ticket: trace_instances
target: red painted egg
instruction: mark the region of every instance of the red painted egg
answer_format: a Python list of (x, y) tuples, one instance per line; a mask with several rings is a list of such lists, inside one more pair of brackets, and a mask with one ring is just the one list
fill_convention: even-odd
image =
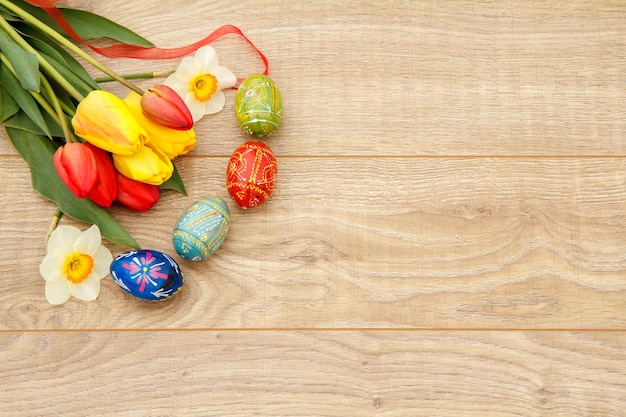
[(255, 141), (251, 141), (243, 144), (235, 150), (230, 159), (227, 168), (226, 176), (227, 188), (230, 195), (237, 204), (244, 209), (251, 208), (258, 206), (265, 202), (272, 194), (277, 176), (277, 163), (274, 155), (270, 148), (262, 142)]

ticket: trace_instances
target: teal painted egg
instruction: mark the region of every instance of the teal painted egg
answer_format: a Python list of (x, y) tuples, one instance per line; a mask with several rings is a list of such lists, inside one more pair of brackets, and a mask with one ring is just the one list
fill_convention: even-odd
[(206, 198), (195, 202), (184, 211), (178, 220), (173, 232), (173, 244), (176, 251), (182, 258), (195, 261), (200, 261), (206, 259), (215, 252), (222, 243), (227, 233), (230, 222), (230, 213), (225, 201), (220, 198)]
[(179, 292), (183, 285), (183, 275), (177, 263), (168, 255), (155, 250), (134, 250), (120, 254), (114, 258), (110, 266), (110, 272), (113, 279), (122, 290), (139, 299), (150, 301), (159, 301), (167, 299)]
[(277, 129), (281, 121), (283, 105), (282, 97), (280, 92), (271, 79), (264, 75), (256, 74), (245, 79), (239, 87), (236, 95), (234, 108), (237, 121), (244, 132), (250, 134), (261, 137), (269, 135)]

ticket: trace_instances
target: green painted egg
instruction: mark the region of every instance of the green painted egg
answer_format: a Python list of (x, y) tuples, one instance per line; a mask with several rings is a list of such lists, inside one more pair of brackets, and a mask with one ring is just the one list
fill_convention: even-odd
[(216, 251), (224, 240), (230, 224), (230, 213), (227, 205), (221, 198), (213, 197), (199, 200), (187, 208), (180, 217), (173, 232), (173, 244), (176, 251), (182, 258), (195, 261), (200, 261), (206, 259)]
[(261, 137), (269, 135), (277, 129), (281, 121), (283, 104), (281, 93), (270, 78), (264, 75), (256, 74), (245, 79), (241, 84), (238, 89), (235, 100), (235, 115), (240, 126), (245, 133)]

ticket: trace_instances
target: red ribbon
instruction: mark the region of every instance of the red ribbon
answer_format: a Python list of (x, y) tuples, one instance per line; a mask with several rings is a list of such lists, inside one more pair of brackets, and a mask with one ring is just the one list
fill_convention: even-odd
[[(243, 38), (249, 45), (253, 47), (263, 62), (265, 67), (263, 74), (267, 75), (269, 68), (268, 60), (265, 56), (243, 33), (240, 29), (235, 26), (228, 24), (219, 28), (204, 38), (192, 44), (183, 47), (175, 48), (141, 47), (141, 46), (122, 43), (100, 48), (93, 46), (83, 39), (77, 34), (63, 15), (59, 8), (54, 4), (58, 1), (50, 0), (26, 0), (30, 3), (42, 9), (71, 37), (75, 40), (87, 46), (98, 54), (110, 58), (132, 58), (146, 60), (169, 59), (178, 58), (187, 55), (208, 44), (228, 34), (236, 34)], [(242, 78), (237, 80), (241, 82)]]

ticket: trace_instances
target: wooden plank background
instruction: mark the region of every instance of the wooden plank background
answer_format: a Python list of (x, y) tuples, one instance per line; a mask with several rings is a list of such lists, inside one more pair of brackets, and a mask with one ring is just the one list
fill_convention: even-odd
[[(225, 243), (212, 258), (199, 264), (178, 259), (187, 277), (182, 293), (159, 305), (141, 302), (124, 295), (108, 277), (96, 302), (48, 306), (37, 267), (45, 253), (43, 242), (55, 206), (32, 191), (27, 167), (0, 133), (0, 265), (4, 284), (0, 296), (0, 416), (522, 416), (626, 416), (626, 4), (622, 1), (326, 1), (322, 2), (252, 1), (230, 2), (74, 0), (67, 3), (99, 13), (129, 27), (163, 47), (177, 47), (200, 39), (224, 23), (236, 24), (269, 57), (271, 76), (284, 94), (285, 114), (281, 128), (266, 141), (278, 157), (279, 177), (274, 197), (258, 209), (243, 211), (230, 204), (233, 222)], [(139, 215), (114, 206), (112, 213), (144, 247), (172, 253), (171, 231), (179, 215), (191, 202), (210, 195), (227, 198), (224, 177), (228, 156), (246, 139), (233, 118), (234, 91), (228, 91), (225, 111), (197, 123), (198, 148), (175, 161), (187, 186), (188, 196), (166, 191), (155, 209)], [(214, 43), (223, 63), (242, 77), (263, 68), (249, 46), (231, 35)], [(102, 60), (122, 73), (174, 69), (179, 61)], [(116, 94), (126, 94), (122, 86), (104, 85)], [(127, 248), (105, 243), (115, 255)], [(63, 218), (63, 224), (84, 225)]]

